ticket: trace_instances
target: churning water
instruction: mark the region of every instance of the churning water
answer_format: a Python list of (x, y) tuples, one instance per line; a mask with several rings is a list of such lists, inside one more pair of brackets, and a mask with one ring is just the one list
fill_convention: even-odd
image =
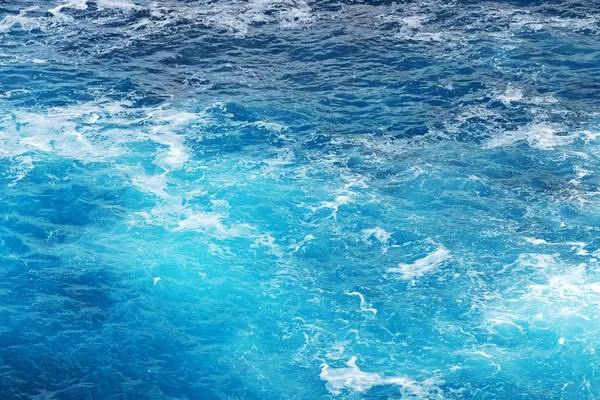
[(161, 0), (0, 1), (0, 398), (5, 399), (396, 399), (400, 398), (553, 399), (588, 399), (600, 397), (600, 137), (600, 3), (596, 1), (455, 1)]

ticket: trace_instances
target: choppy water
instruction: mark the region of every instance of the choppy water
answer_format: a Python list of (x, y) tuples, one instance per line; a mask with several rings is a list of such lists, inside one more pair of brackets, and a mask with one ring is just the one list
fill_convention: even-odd
[(0, 2), (0, 398), (43, 399), (317, 399), (467, 398), (486, 399), (588, 399), (600, 397), (600, 263), (600, 114), (600, 3), (593, 1), (328, 1), (287, 0), (213, 1), (77, 0), (66, 2), (21, 0)]

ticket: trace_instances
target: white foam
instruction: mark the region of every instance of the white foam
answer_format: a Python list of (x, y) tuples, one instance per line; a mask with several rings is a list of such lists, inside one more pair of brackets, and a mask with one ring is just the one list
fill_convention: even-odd
[(230, 211), (231, 210), (231, 206), (228, 201), (219, 199), (212, 199), (210, 200), (213, 212), (223, 215), (227, 215)]
[(156, 164), (161, 166), (167, 170), (172, 170), (181, 168), (190, 158), (189, 152), (184, 143), (186, 138), (183, 134), (174, 133), (182, 128), (202, 120), (202, 115), (183, 111), (174, 111), (170, 109), (157, 109), (151, 111), (146, 117), (157, 124), (151, 128), (148, 138), (154, 142), (168, 147), (168, 150), (161, 153), (156, 156)]
[[(35, 113), (23, 111), (13, 111), (14, 118), (6, 118), (0, 121), (1, 126), (9, 134), (0, 136), (0, 144), (6, 156), (14, 156), (33, 151), (50, 153), (83, 161), (96, 161), (102, 159), (109, 159), (114, 156), (122, 154), (122, 149), (118, 146), (128, 136), (121, 131), (113, 137), (98, 135), (94, 129), (88, 129), (83, 121), (93, 110), (98, 112), (102, 109), (98, 106), (85, 105), (49, 109), (46, 113)], [(87, 135), (94, 136), (93, 142)]]
[(429, 173), (422, 168), (418, 166), (413, 166), (409, 168), (409, 172), (410, 171), (414, 173), (414, 178), (416, 178), (422, 175), (427, 175), (425, 174)]
[(538, 14), (531, 14), (515, 8), (512, 12), (504, 13), (503, 17), (509, 17), (509, 26), (511, 30), (531, 30), (535, 31), (546, 30), (563, 30), (573, 32), (584, 30), (590, 30), (596, 34), (598, 30), (597, 24), (598, 19), (591, 16), (584, 18), (572, 18), (548, 17)]
[(515, 102), (519, 101), (523, 99), (523, 93), (521, 89), (510, 86), (508, 86), (508, 87), (503, 93), (496, 96), (496, 98), (502, 102), (507, 105), (511, 103), (511, 102)]
[(255, 123), (256, 126), (264, 128), (273, 131), (277, 133), (280, 133), (284, 131), (290, 129), (285, 125), (274, 122), (263, 121), (259, 121)]
[(340, 206), (343, 205), (349, 204), (352, 200), (350, 196), (346, 195), (340, 195), (335, 198), (334, 201), (329, 201), (331, 202), (326, 201), (322, 202), (320, 207), (316, 209), (327, 208), (332, 209), (331, 217), (333, 217), (333, 219), (337, 219), (337, 213), (339, 209)]
[(186, 219), (179, 222), (178, 226), (174, 231), (193, 230), (200, 230), (211, 229), (219, 231), (225, 231), (226, 229), (225, 225), (221, 221), (223, 218), (223, 216), (218, 214), (212, 213), (194, 213)]
[(299, 242), (291, 245), (287, 248), (291, 249), (291, 254), (298, 252), (301, 247), (305, 244), (311, 241), (316, 239), (313, 235), (309, 234), (310, 235), (305, 236), (305, 238)]
[(442, 391), (435, 385), (433, 380), (425, 381), (421, 383), (414, 380), (403, 377), (383, 377), (377, 373), (371, 373), (362, 371), (356, 366), (357, 357), (354, 356), (345, 364), (349, 367), (337, 368), (332, 368), (326, 364), (322, 364), (320, 378), (326, 382), (326, 386), (331, 395), (338, 396), (344, 391), (352, 391), (362, 393), (376, 386), (380, 386), (391, 385), (400, 387), (401, 396), (416, 396), (420, 398), (442, 398)]
[[(176, 232), (189, 231), (195, 231), (210, 234), (220, 239), (240, 237), (248, 237), (252, 235), (254, 228), (247, 224), (234, 224), (229, 226), (224, 223), (225, 216), (216, 213), (208, 212), (195, 212), (184, 219), (176, 222), (177, 226), (171, 229)], [(176, 213), (179, 210), (170, 206), (167, 210), (155, 209), (154, 218), (160, 218), (153, 223), (161, 225), (169, 224), (175, 217), (171, 215)]]
[(362, 238), (364, 242), (367, 242), (370, 237), (375, 237), (379, 242), (386, 245), (391, 238), (391, 234), (382, 228), (378, 227), (374, 228), (366, 229), (362, 230), (363, 234)]
[(423, 258), (418, 260), (411, 264), (399, 264), (397, 268), (388, 268), (386, 272), (395, 273), (400, 273), (403, 279), (407, 280), (415, 278), (431, 272), (442, 263), (450, 258), (450, 253), (445, 248), (441, 247), (432, 253)]
[(551, 269), (556, 263), (555, 255), (551, 254), (544, 254), (529, 253), (525, 254), (520, 254), (516, 263), (506, 266), (511, 268), (512, 272), (516, 272), (533, 268), (535, 270), (541, 271), (545, 271)]
[(505, 287), (502, 291), (483, 297), (477, 305), (485, 315), (484, 326), (490, 334), (518, 336), (539, 330), (545, 331), (552, 330), (561, 336), (568, 334), (575, 340), (587, 341), (594, 333), (599, 319), (598, 308), (600, 301), (600, 283), (595, 273), (595, 267), (590, 267), (586, 264), (570, 265), (559, 259), (558, 255), (538, 254), (523, 254), (507, 273), (502, 275), (506, 277)]
[[(167, 109), (150, 110), (146, 118), (132, 119), (127, 108), (128, 102), (100, 101), (96, 103), (86, 103), (65, 107), (51, 108), (44, 112), (36, 113), (25, 111), (13, 111), (14, 117), (0, 118), (0, 128), (8, 134), (0, 136), (1, 156), (12, 157), (32, 151), (51, 153), (62, 157), (76, 159), (84, 162), (113, 160), (118, 156), (135, 151), (135, 146), (129, 146), (130, 143), (139, 143), (150, 140), (165, 148), (157, 152), (154, 163), (160, 166), (166, 171), (172, 171), (181, 168), (190, 160), (189, 150), (185, 144), (186, 136), (175, 131), (196, 122), (200, 119), (201, 115)], [(143, 125), (136, 125), (142, 121), (150, 122)], [(137, 115), (145, 110), (136, 110)]]
[(40, 17), (34, 18), (26, 16), (28, 12), (37, 10), (40, 8), (36, 6), (29, 8), (20, 11), (18, 15), (8, 15), (0, 20), (0, 33), (5, 33), (10, 31), (15, 27), (21, 27), (22, 30), (29, 31), (37, 29), (45, 32), (54, 27), (59, 25), (69, 19), (70, 17), (57, 18), (55, 17)]
[(189, 125), (190, 123), (195, 122), (202, 118), (201, 114), (192, 113), (184, 111), (175, 111), (170, 109), (159, 108), (150, 112), (147, 117), (163, 125), (166, 123), (173, 129), (178, 128)]
[(484, 148), (490, 149), (500, 147), (509, 146), (524, 141), (531, 147), (543, 150), (551, 150), (558, 146), (562, 146), (571, 143), (576, 137), (576, 135), (558, 135), (563, 130), (562, 127), (543, 123), (539, 123), (514, 131), (505, 132), (491, 139), (485, 144)]
[(371, 237), (373, 237), (381, 243), (381, 248), (383, 253), (386, 253), (388, 248), (388, 244), (391, 238), (391, 234), (382, 228), (378, 227), (374, 227), (376, 228), (365, 229), (361, 232), (363, 233), (362, 238), (363, 242), (368, 244)]
[(536, 105), (540, 105), (555, 104), (559, 102), (551, 93), (550, 95), (533, 97), (529, 99), (529, 103), (535, 104)]
[(254, 248), (263, 246), (269, 248), (268, 253), (272, 254), (280, 258), (284, 255), (283, 251), (281, 250), (276, 242), (276, 239), (267, 233), (259, 236), (251, 246)]
[(156, 175), (150, 176), (142, 174), (133, 177), (131, 183), (141, 191), (145, 193), (149, 193), (161, 198), (169, 200), (173, 199), (176, 203), (181, 203), (181, 199), (178, 198), (172, 199), (174, 198), (164, 190), (167, 188), (168, 182), (166, 174)]
[(358, 296), (360, 300), (360, 311), (363, 312), (368, 312), (372, 313), (376, 315), (377, 313), (377, 309), (368, 306), (363, 295), (361, 293), (357, 292), (348, 292), (345, 294), (352, 296)]
[(579, 31), (588, 29), (596, 33), (598, 32), (598, 19), (594, 17), (590, 17), (581, 19), (571, 18), (566, 18), (554, 17), (549, 19), (545, 22), (547, 26), (554, 28), (565, 29), (571, 31)]
[(96, 3), (99, 10), (108, 9), (113, 9), (132, 10), (141, 9), (142, 7), (132, 3), (126, 0), (96, 0)]
[(14, 158), (13, 157), (13, 161), (18, 161), (19, 163), (13, 166), (9, 169), (8, 173), (14, 176), (14, 178), (12, 182), (7, 185), (10, 187), (15, 186), (20, 181), (28, 175), (34, 168), (33, 160), (31, 156), (19, 156)]
[(589, 282), (586, 278), (585, 274), (586, 268), (586, 264), (582, 263), (572, 269), (566, 274), (551, 276), (548, 281), (548, 284), (537, 284), (529, 286), (533, 293), (540, 296), (544, 293), (557, 295), (562, 298), (575, 297), (587, 293), (600, 293), (600, 284), (596, 282)]
[(305, 27), (314, 21), (310, 6), (303, 0), (252, 0), (245, 2), (221, 2), (193, 3), (189, 5), (179, 4), (176, 7), (164, 2), (151, 2), (148, 10), (153, 19), (143, 19), (129, 27), (128, 33), (137, 37), (163, 30), (165, 26), (178, 22), (192, 24), (201, 21), (203, 25), (223, 28), (237, 36), (245, 36), (249, 34), (252, 26), (256, 24), (274, 24), (283, 29), (295, 29)]
[(183, 143), (183, 139), (182, 137), (171, 132), (166, 132), (162, 134), (150, 136), (151, 140), (162, 145), (168, 146), (168, 150), (157, 155), (156, 160), (157, 165), (162, 165), (165, 169), (170, 170), (181, 168), (190, 158), (186, 147)]
[(428, 17), (423, 15), (411, 15), (413, 16), (403, 17), (402, 16), (401, 20), (406, 26), (413, 29), (417, 29), (422, 27), (423, 22), (427, 21)]
[(228, 246), (220, 246), (214, 243), (210, 243), (209, 246), (209, 250), (211, 254), (216, 255), (223, 258), (234, 258), (236, 255), (232, 252), (230, 247)]
[(293, 152), (287, 149), (284, 149), (278, 153), (275, 157), (267, 159), (263, 161), (266, 165), (272, 169), (279, 166), (284, 165), (288, 165), (293, 164), (295, 160), (295, 156)]
[(533, 238), (527, 237), (525, 237), (524, 240), (528, 242), (537, 246), (538, 245), (547, 245), (549, 244), (546, 240)]
[(48, 9), (48, 12), (56, 16), (56, 15), (60, 14), (63, 9), (70, 9), (83, 10), (87, 9), (87, 4), (86, 0), (73, 0), (66, 3), (61, 4), (56, 7), (52, 9)]
[[(401, 39), (407, 40), (431, 42), (438, 42), (444, 40), (447, 36), (447, 32), (437, 31), (427, 31), (424, 24), (430, 20), (430, 17), (426, 15), (418, 15), (400, 16), (393, 14), (381, 14), (376, 17), (384, 22), (399, 24), (400, 28), (394, 33), (394, 37)], [(455, 43), (459, 38), (453, 38)]]
[(517, 329), (520, 333), (523, 333), (523, 328), (508, 317), (500, 318), (491, 318), (487, 319), (485, 324), (488, 332), (494, 334), (498, 334), (496, 327), (503, 325), (511, 326)]
[(346, 349), (346, 346), (351, 342), (347, 341), (339, 341), (341, 342), (336, 342), (331, 345), (332, 351), (328, 352), (326, 355), (327, 358), (333, 360), (337, 360), (341, 359)]
[[(293, 29), (308, 25), (313, 22), (314, 18), (312, 15), (310, 6), (305, 1), (301, 0), (302, 1), (295, 1), (287, 6), (284, 10), (280, 11), (278, 16), (279, 26), (283, 29)], [(280, 0), (279, 0), (280, 3), (286, 3)], [(264, 0), (259, 0), (259, 2), (264, 2)]]

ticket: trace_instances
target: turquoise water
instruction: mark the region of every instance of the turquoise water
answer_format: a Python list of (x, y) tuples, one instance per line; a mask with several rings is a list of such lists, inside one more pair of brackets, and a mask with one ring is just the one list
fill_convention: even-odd
[(203, 1), (89, 0), (59, 1), (24, 0), (0, 3), (0, 399), (365, 399), (590, 399), (600, 397), (600, 334), (600, 180), (600, 3), (571, 1), (355, 1), (261, 0)]

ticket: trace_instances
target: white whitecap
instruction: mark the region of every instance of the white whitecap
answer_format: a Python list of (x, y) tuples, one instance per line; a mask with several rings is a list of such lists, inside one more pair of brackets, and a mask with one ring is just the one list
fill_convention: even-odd
[(335, 396), (339, 396), (345, 391), (362, 393), (376, 386), (383, 386), (387, 385), (398, 386), (402, 396), (416, 396), (420, 398), (442, 398), (442, 391), (435, 385), (433, 380), (429, 380), (422, 382), (418, 382), (408, 378), (398, 376), (390, 377), (384, 377), (377, 373), (364, 372), (356, 366), (357, 357), (354, 356), (346, 363), (347, 367), (337, 368), (332, 368), (326, 364), (322, 364), (320, 378), (326, 382), (326, 386), (329, 392)]
[(64, 9), (70, 9), (83, 10), (87, 9), (87, 1), (85, 0), (74, 0), (61, 4), (54, 8), (50, 9), (48, 9), (48, 12), (56, 16), (57, 15)]
[(386, 245), (391, 238), (391, 234), (382, 228), (378, 227), (374, 227), (376, 228), (365, 229), (361, 232), (363, 232), (362, 241), (367, 242), (370, 237), (374, 237), (376, 239), (382, 244)]
[(250, 225), (244, 224), (236, 224), (228, 226), (222, 221), (226, 216), (209, 212), (197, 212), (178, 222), (177, 226), (173, 230), (177, 232), (186, 231), (196, 231), (205, 233), (209, 233), (220, 239), (239, 237), (247, 237), (252, 233), (253, 229)]
[(570, 144), (577, 136), (573, 134), (569, 135), (559, 134), (564, 132), (564, 128), (559, 126), (542, 123), (533, 124), (524, 128), (513, 131), (504, 132), (488, 140), (484, 147), (488, 149), (513, 145), (522, 142), (527, 142), (530, 147), (545, 150), (551, 150), (558, 146)]
[(113, 9), (132, 10), (141, 9), (141, 7), (126, 0), (96, 0), (96, 5), (99, 10), (108, 9)]
[(399, 264), (397, 268), (388, 268), (386, 272), (395, 273), (400, 273), (402, 278), (403, 279), (407, 280), (415, 278), (431, 272), (442, 263), (450, 258), (450, 253), (445, 248), (441, 247), (432, 253), (423, 258), (420, 259), (411, 264)]
[(177, 228), (175, 228), (175, 231), (193, 230), (205, 230), (210, 229), (218, 231), (225, 231), (226, 229), (225, 225), (222, 222), (223, 216), (218, 214), (212, 213), (195, 213), (190, 216), (184, 220), (180, 221)]
[(496, 99), (502, 102), (506, 105), (509, 105), (510, 103), (519, 101), (523, 99), (523, 93), (521, 89), (512, 86), (508, 86), (506, 90), (503, 93), (496, 95)]
[(540, 239), (534, 238), (526, 237), (523, 239), (527, 242), (537, 246), (538, 245), (546, 245), (551, 244), (544, 240), (545, 239)]

